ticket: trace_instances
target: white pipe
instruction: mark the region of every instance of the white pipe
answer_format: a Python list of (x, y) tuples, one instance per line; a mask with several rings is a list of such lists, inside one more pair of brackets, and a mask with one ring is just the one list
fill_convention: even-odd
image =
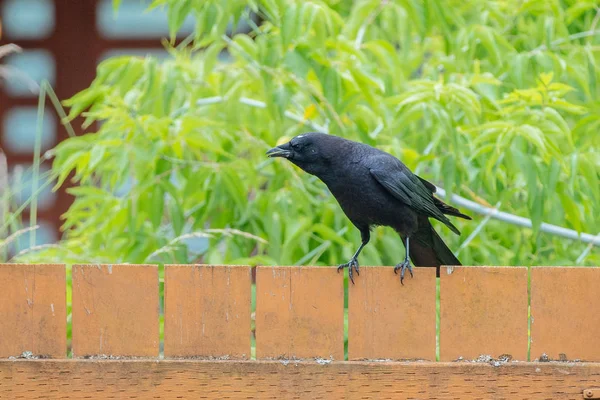
[[(484, 206), (452, 193), (451, 198), (452, 203), (480, 214), (489, 215), (493, 218), (515, 225), (528, 228), (532, 228), (532, 223), (530, 219), (518, 216), (497, 210), (493, 208)], [(543, 232), (570, 239), (580, 241), (594, 245), (600, 245), (600, 236), (596, 236), (588, 233), (579, 233), (574, 230), (546, 223), (542, 223), (539, 229)], [(446, 193), (443, 188), (437, 187), (437, 194), (441, 197), (445, 197)]]

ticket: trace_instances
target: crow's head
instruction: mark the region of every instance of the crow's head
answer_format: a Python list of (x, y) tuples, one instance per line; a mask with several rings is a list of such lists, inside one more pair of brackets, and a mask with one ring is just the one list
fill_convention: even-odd
[(333, 142), (341, 138), (321, 133), (305, 133), (292, 138), (289, 142), (276, 147), (270, 150), (266, 154), (270, 157), (281, 157), (287, 159), (308, 173), (321, 177), (327, 173), (332, 155), (339, 151)]

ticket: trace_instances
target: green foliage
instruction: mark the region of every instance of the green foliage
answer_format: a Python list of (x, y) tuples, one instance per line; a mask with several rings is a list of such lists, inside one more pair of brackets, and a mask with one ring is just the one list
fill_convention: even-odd
[[(40, 157), (42, 137), (42, 125), (46, 96), (48, 96), (57, 108), (59, 115), (66, 118), (66, 115), (60, 106), (60, 102), (48, 82), (44, 80), (40, 86), (24, 73), (10, 66), (0, 65), (0, 75), (6, 81), (20, 81), (34, 91), (39, 91), (38, 114), (33, 153), (33, 163), (31, 167), (26, 169), (19, 165), (14, 166), (12, 173), (9, 173), (7, 159), (0, 147), (0, 262), (10, 261), (26, 252), (39, 250), (41, 246), (36, 246), (37, 214), (38, 197), (41, 191), (52, 183), (52, 173), (40, 173)], [(0, 59), (13, 52), (22, 52), (21, 48), (13, 43), (0, 46)], [(22, 213), (29, 206), (29, 227), (25, 227), (22, 218)], [(28, 188), (32, 191), (30, 196), (25, 199)], [(67, 124), (66, 129), (71, 134), (72, 128)], [(45, 181), (43, 185), (39, 185), (40, 180)], [(29, 236), (28, 245), (24, 245)]]
[[(598, 24), (600, 13), (596, 2), (546, 0), (518, 1), (395, 0), (327, 1), (257, 0), (253, 1), (155, 0), (152, 7), (164, 7), (173, 37), (189, 13), (196, 18), (196, 32), (182, 45), (168, 48), (172, 57), (162, 63), (152, 58), (118, 57), (103, 61), (91, 86), (66, 102), (70, 109), (69, 120), (84, 114), (87, 128), (101, 120), (96, 132), (66, 140), (54, 150), (58, 187), (74, 172), (74, 203), (65, 216), (65, 239), (60, 249), (45, 254), (82, 261), (143, 262), (193, 262), (282, 264), (337, 264), (347, 260), (358, 243), (358, 236), (322, 183), (288, 163), (264, 158), (265, 150), (299, 133), (316, 128), (376, 146), (399, 157), (417, 173), (450, 191), (487, 205), (500, 203), (504, 211), (532, 218), (533, 231), (491, 220), (459, 255), (464, 264), (544, 265), (572, 264), (586, 246), (539, 232), (542, 221), (596, 234), (600, 227), (600, 89)], [(405, 253), (395, 233), (379, 228), (361, 260), (363, 264), (395, 264)], [(452, 248), (457, 248), (481, 221), (476, 215), (473, 222), (455, 221), (464, 234), (459, 238), (440, 226), (439, 230)], [(246, 21), (253, 31), (226, 37), (228, 25)], [(192, 252), (188, 240), (209, 235), (209, 249)], [(590, 253), (584, 263), (600, 263), (598, 251)], [(252, 12), (264, 19), (258, 27), (249, 17)]]

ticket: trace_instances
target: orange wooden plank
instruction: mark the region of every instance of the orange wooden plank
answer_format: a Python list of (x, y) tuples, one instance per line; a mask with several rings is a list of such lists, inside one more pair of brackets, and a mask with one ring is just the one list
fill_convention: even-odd
[(74, 357), (82, 357), (96, 355), (123, 356), (157, 356), (159, 351), (159, 314), (158, 273), (157, 266), (147, 265), (74, 265), (72, 273), (73, 296), (72, 303), (72, 344)]
[(349, 285), (348, 323), (349, 327), (348, 340), (348, 360), (367, 359), (418, 359), (435, 360), (436, 352), (436, 268), (415, 268), (414, 279), (408, 278), (401, 286), (398, 276), (393, 274), (393, 269), (384, 267), (362, 267), (359, 279), (355, 279), (356, 285)]
[(382, 362), (333, 362), (327, 365), (304, 361), (285, 363), (277, 361), (130, 360), (21, 360), (17, 361), (0, 361), (0, 398), (5, 399), (166, 399), (308, 399), (347, 400), (366, 399), (583, 399), (584, 390), (600, 385), (600, 364), (574, 363), (510, 363), (497, 367), (480, 363)]
[(257, 267), (256, 314), (256, 358), (316, 358), (344, 360), (344, 299), (343, 276), (335, 267)]
[(533, 267), (531, 278), (531, 359), (538, 359), (544, 352), (552, 359), (566, 358), (570, 360), (577, 359), (592, 361), (600, 361), (600, 297), (598, 293), (600, 286), (600, 268), (582, 267)]
[(245, 359), (250, 357), (251, 337), (251, 267), (245, 266), (167, 265), (165, 271), (165, 357), (224, 357)]
[(441, 270), (440, 294), (441, 310), (440, 333), (440, 361), (451, 361), (459, 358), (474, 359), (481, 355), (488, 355), (495, 357), (505, 354), (511, 355), (514, 360), (527, 361), (528, 335), (527, 331), (528, 319), (528, 296), (527, 287), (528, 273), (526, 267), (455, 267), (452, 273), (448, 275), (446, 267)]
[(0, 264), (0, 282), (2, 282), (2, 294), (0, 304), (0, 357), (18, 356), (25, 352), (31, 352), (34, 356), (55, 357), (66, 357), (66, 277), (64, 265), (36, 265), (14, 264)]

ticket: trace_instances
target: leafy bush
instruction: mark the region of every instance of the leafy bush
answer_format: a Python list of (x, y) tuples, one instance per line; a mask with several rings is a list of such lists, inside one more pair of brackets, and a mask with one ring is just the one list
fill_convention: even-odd
[[(593, 2), (548, 0), (471, 2), (451, 0), (269, 1), (155, 0), (153, 6), (165, 8), (173, 37), (189, 13), (196, 19), (196, 32), (180, 46), (166, 45), (171, 57), (161, 62), (153, 58), (119, 57), (103, 61), (91, 86), (64, 103), (70, 107), (69, 120), (83, 114), (91, 133), (64, 141), (53, 151), (58, 187), (75, 171), (74, 203), (65, 216), (65, 238), (59, 249), (50, 249), (42, 256), (77, 261), (136, 262), (184, 262), (290, 264), (338, 264), (350, 257), (360, 239), (322, 183), (288, 163), (264, 158), (265, 150), (302, 132), (316, 129), (374, 145), (399, 157), (414, 171), (448, 190), (486, 205), (499, 205), (503, 211), (532, 218), (533, 231), (490, 219), (459, 256), (465, 264), (536, 265), (572, 264), (587, 246), (539, 232), (541, 221), (596, 234), (600, 229), (600, 95), (598, 65), (600, 11)], [(399, 239), (391, 230), (379, 228), (361, 260), (362, 264), (394, 264), (405, 254)], [(473, 222), (455, 221), (464, 234), (460, 238), (438, 225), (441, 233), (454, 250), (482, 222), (477, 216)], [(226, 35), (229, 25), (244, 21), (253, 28), (249, 34)], [(593, 251), (583, 263), (598, 265), (600, 255)], [(263, 20), (258, 26), (250, 18), (253, 13)], [(195, 241), (208, 236), (208, 248)]]

